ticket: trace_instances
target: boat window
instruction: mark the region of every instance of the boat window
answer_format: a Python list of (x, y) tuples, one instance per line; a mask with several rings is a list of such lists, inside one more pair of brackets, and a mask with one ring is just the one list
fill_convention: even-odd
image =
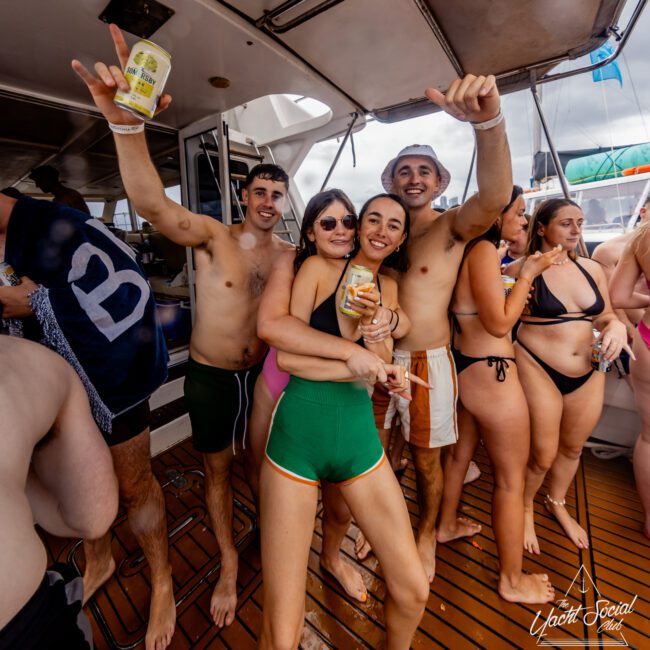
[(583, 189), (581, 205), (585, 216), (586, 228), (595, 230), (610, 229), (612, 225), (624, 228), (633, 214), (636, 207), (639, 202), (646, 183), (643, 179), (626, 183)]
[(90, 211), (91, 216), (95, 218), (100, 218), (100, 220), (103, 215), (104, 207), (104, 202), (90, 201), (85, 201)]
[(132, 232), (132, 227), (128, 203), (126, 199), (122, 199), (117, 201), (113, 218), (113, 224), (115, 228), (128, 232)]
[[(562, 198), (564, 194), (560, 191), (555, 192), (550, 192), (547, 194), (542, 196), (528, 197), (525, 198), (526, 204), (526, 213), (532, 215), (541, 202), (551, 199)], [(570, 192), (570, 196), (573, 201), (580, 203), (579, 193), (574, 191), (575, 192)]]

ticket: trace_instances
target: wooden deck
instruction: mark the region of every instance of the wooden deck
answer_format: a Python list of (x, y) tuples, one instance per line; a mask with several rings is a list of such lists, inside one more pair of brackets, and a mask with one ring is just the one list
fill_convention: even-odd
[[(587, 452), (567, 500), (569, 508), (590, 534), (591, 548), (583, 553), (571, 545), (538, 498), (537, 519), (542, 556), (525, 559), (525, 568), (532, 572), (547, 571), (556, 589), (556, 608), (509, 604), (500, 599), (496, 591), (497, 557), (490, 521), (491, 472), (484, 454), (477, 458), (483, 476), (465, 489), (461, 511), (483, 525), (482, 533), (471, 542), (463, 540), (439, 547), (437, 570), (426, 611), (413, 642), (413, 648), (533, 648), (537, 646), (572, 647), (627, 645), (636, 648), (650, 648), (650, 543), (641, 533), (642, 511), (633, 483), (629, 460), (600, 461)], [(236, 542), (240, 551), (239, 598), (236, 622), (219, 633), (209, 618), (209, 598), (219, 574), (219, 556), (204, 505), (201, 461), (187, 441), (154, 459), (154, 470), (164, 486), (170, 534), (170, 551), (178, 609), (178, 624), (171, 648), (232, 648), (236, 650), (254, 649), (261, 622), (262, 591), (259, 540), (255, 527), (254, 507), (239, 464), (235, 464)], [(331, 578), (320, 571), (321, 519), (319, 512), (310, 554), (305, 635), (301, 647), (305, 649), (335, 648), (348, 649), (380, 647), (384, 633), (382, 603), (386, 588), (375, 556), (359, 564), (370, 594), (366, 604), (353, 602)], [(100, 650), (143, 647), (149, 588), (147, 566), (121, 514), (115, 525), (113, 546), (118, 568), (115, 576), (92, 599), (87, 609), (93, 624), (96, 647)], [(597, 600), (607, 600), (616, 605), (633, 601), (633, 612), (603, 619), (598, 623), (617, 618), (621, 629), (604, 629), (583, 622), (584, 610), (563, 625), (549, 626), (541, 640), (529, 632), (540, 610), (534, 629), (573, 606), (594, 610)], [(83, 555), (78, 541), (46, 539), (51, 558), (73, 562), (83, 569)], [(401, 481), (414, 526), (418, 523), (414, 476), (409, 468)], [(353, 562), (354, 527), (344, 542), (344, 551)]]

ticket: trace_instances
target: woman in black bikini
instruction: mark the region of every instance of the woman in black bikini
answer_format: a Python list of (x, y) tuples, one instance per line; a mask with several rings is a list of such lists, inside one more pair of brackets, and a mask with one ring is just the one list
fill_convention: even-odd
[(522, 573), (523, 503), (525, 471), (529, 450), (529, 419), (525, 396), (519, 383), (510, 333), (525, 306), (533, 278), (547, 268), (560, 253), (559, 249), (529, 257), (522, 268), (520, 277), (507, 298), (504, 292), (497, 249), (500, 239), (513, 240), (526, 225), (522, 188), (514, 186), (510, 203), (489, 231), (467, 245), (451, 305), (453, 328), (452, 350), (458, 374), (459, 390), (458, 418), (459, 440), (446, 457), (444, 472), (445, 481), (437, 540), (444, 543), (460, 537), (479, 533), (480, 526), (456, 515), (463, 486), (463, 478), (481, 436), (494, 467), (495, 485), (493, 496), (493, 527), (500, 561), (499, 592), (504, 599), (513, 602), (542, 603), (553, 599), (554, 591), (545, 574), (530, 575)]
[[(531, 418), (532, 441), (527, 473), (524, 504), (525, 520), (524, 548), (538, 555), (540, 551), (534, 527), (534, 498), (550, 469), (550, 475), (545, 504), (577, 547), (582, 549), (589, 546), (588, 536), (564, 507), (566, 494), (577, 470), (583, 446), (599, 419), (604, 399), (604, 373), (592, 371), (590, 362), (594, 327), (601, 333), (603, 355), (611, 361), (618, 356), (623, 346), (627, 347), (625, 326), (615, 316), (610, 303), (605, 276), (599, 264), (587, 258), (578, 258), (575, 251), (580, 239), (584, 218), (578, 204), (566, 199), (551, 199), (540, 204), (530, 224), (526, 254), (539, 250), (545, 252), (558, 245), (562, 246), (562, 253), (552, 266), (534, 280), (532, 298), (517, 334), (516, 359), (522, 386), (528, 402)], [(525, 266), (519, 259), (506, 269), (511, 276), (522, 272)]]

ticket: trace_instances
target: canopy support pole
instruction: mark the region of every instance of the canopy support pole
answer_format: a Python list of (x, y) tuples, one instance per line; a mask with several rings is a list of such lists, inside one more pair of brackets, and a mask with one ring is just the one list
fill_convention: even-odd
[(477, 149), (476, 140), (474, 140), (474, 145), (470, 165), (462, 197), (461, 202), (461, 206), (465, 202), (467, 195), (471, 178), (474, 168), (476, 157)]
[(352, 119), (346, 132), (342, 142), (330, 167), (321, 187), (320, 191), (324, 190), (337, 164), (343, 150), (352, 132), (354, 126), (359, 116), (359, 113), (355, 112), (350, 115), (352, 115)]
[[(530, 76), (530, 87), (542, 128), (544, 132), (551, 156), (553, 160), (558, 178), (565, 198), (571, 200), (569, 188), (557, 151), (555, 147), (543, 112), (540, 98), (537, 89), (537, 85), (536, 72), (532, 70)], [(578, 245), (579, 251), (582, 256), (589, 257), (589, 254), (583, 239), (581, 235)]]

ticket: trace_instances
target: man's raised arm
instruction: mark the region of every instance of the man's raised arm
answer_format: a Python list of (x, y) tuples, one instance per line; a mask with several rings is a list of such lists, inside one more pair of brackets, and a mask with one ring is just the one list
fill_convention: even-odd
[[(100, 62), (95, 63), (96, 76), (91, 73), (77, 60), (72, 60), (72, 68), (86, 84), (96, 105), (110, 124), (114, 125), (121, 131), (132, 129), (128, 134), (114, 133), (121, 177), (128, 196), (139, 214), (153, 224), (160, 232), (173, 241), (184, 246), (196, 246), (207, 243), (214, 231), (220, 224), (206, 216), (194, 214), (166, 196), (162, 183), (149, 155), (144, 134), (143, 123), (130, 113), (119, 108), (113, 101), (117, 88), (126, 91), (130, 88), (122, 72), (128, 59), (129, 49), (118, 27), (110, 24), (110, 30), (121, 67)], [(170, 95), (162, 95), (157, 112), (164, 110), (171, 101)], [(137, 130), (142, 125), (142, 131)]]
[(510, 153), (501, 108), (500, 99), (494, 75), (482, 76), (467, 75), (462, 79), (458, 79), (453, 82), (445, 95), (433, 88), (428, 88), (425, 92), (428, 98), (458, 120), (470, 122), (474, 128), (476, 135), (478, 192), (459, 207), (450, 212), (452, 232), (463, 241), (468, 241), (486, 231), (499, 216), (502, 210), (509, 202), (513, 187)]

